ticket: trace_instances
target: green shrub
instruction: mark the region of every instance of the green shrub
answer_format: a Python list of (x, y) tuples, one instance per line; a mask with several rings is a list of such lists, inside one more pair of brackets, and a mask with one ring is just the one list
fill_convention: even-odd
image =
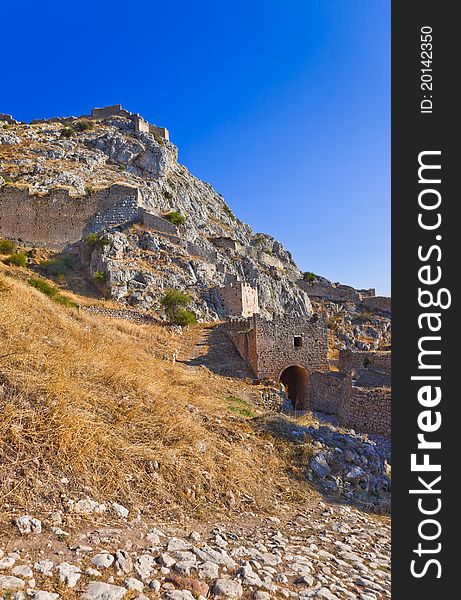
[(225, 399), (228, 401), (228, 410), (232, 412), (248, 418), (253, 418), (257, 415), (252, 409), (248, 402), (238, 397), (233, 396), (229, 396)]
[(316, 281), (317, 283), (317, 277), (314, 273), (310, 272), (304, 272), (303, 275), (302, 279), (310, 284), (308, 285), (313, 285)]
[(183, 293), (178, 290), (168, 290), (161, 300), (161, 304), (165, 311), (170, 323), (173, 324), (184, 326), (190, 325), (196, 323), (196, 316), (190, 311), (186, 310), (187, 305), (190, 303), (191, 299), (189, 295)]
[(3, 124), (2, 128), (5, 129), (9, 129), (10, 125), (8, 123), (4, 123), (6, 124)]
[(35, 278), (28, 279), (28, 284), (37, 289), (49, 297), (53, 297), (55, 295), (59, 293), (57, 289), (46, 281), (41, 279)]
[(223, 203), (223, 209), (226, 214), (233, 220), (236, 220), (236, 218), (233, 212), (229, 206), (225, 203)]
[(45, 295), (50, 298), (57, 303), (67, 307), (76, 307), (78, 306), (75, 302), (70, 299), (65, 297), (60, 294), (58, 289), (53, 286), (43, 279), (33, 278), (28, 279), (28, 284), (38, 290)]
[(84, 120), (78, 122), (74, 124), (74, 129), (80, 132), (91, 130), (93, 129), (93, 123), (89, 121)]
[(164, 218), (174, 225), (179, 226), (183, 225), (185, 222), (185, 217), (178, 211), (171, 211), (171, 212), (165, 215), (164, 214)]
[(177, 290), (172, 289), (166, 292), (161, 300), (161, 304), (165, 310), (175, 310), (186, 307), (190, 303), (191, 299), (189, 295)]
[(11, 254), (2, 261), (6, 264), (10, 266), (25, 267), (27, 263), (27, 257), (25, 253), (17, 253), (17, 252)]
[(67, 138), (69, 138), (75, 135), (76, 133), (74, 129), (70, 127), (64, 127), (61, 131), (61, 137), (69, 139)]
[(363, 361), (363, 366), (364, 368), (368, 368), (368, 367), (371, 363), (370, 358), (367, 356), (366, 356)]
[(94, 233), (89, 233), (85, 238), (85, 242), (90, 246), (94, 247), (107, 245), (110, 241), (104, 236), (102, 236), (98, 233), (96, 233), (92, 232)]
[(106, 273), (102, 271), (96, 271), (93, 275), (93, 281), (96, 283), (100, 283), (100, 284), (105, 282), (107, 278)]
[(48, 274), (56, 276), (62, 275), (66, 275), (68, 271), (73, 269), (73, 260), (71, 256), (60, 256), (51, 259), (40, 262), (39, 266)]
[(14, 253), (16, 250), (16, 244), (10, 240), (6, 239), (1, 239), (0, 237), (0, 254), (7, 254)]
[(175, 313), (172, 322), (177, 325), (184, 326), (195, 324), (197, 321), (194, 313), (190, 311), (183, 309), (178, 309)]

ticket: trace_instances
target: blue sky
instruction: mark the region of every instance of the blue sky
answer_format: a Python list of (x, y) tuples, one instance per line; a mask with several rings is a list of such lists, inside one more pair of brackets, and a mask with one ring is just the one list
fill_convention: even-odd
[(390, 294), (390, 0), (195, 1), (87, 2), (25, 2), (3, 6), (2, 40), (3, 72), (0, 88), (0, 110), (23, 120), (60, 115), (86, 114), (91, 107), (117, 103), (170, 130), (172, 141), (179, 146), (180, 159), (194, 174), (211, 183), (225, 198), (236, 214), (257, 230), (274, 235), (291, 250), (299, 267), (357, 287), (375, 287), (380, 294)]

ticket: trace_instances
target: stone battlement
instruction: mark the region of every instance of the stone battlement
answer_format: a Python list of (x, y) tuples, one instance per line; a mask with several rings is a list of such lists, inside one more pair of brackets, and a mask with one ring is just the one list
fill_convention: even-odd
[(169, 131), (165, 128), (154, 125), (149, 123), (137, 113), (133, 113), (122, 108), (121, 104), (114, 105), (100, 108), (93, 108), (91, 111), (90, 117), (94, 119), (100, 119), (119, 116), (130, 119), (134, 125), (135, 131), (153, 134), (158, 136), (168, 141), (169, 141)]

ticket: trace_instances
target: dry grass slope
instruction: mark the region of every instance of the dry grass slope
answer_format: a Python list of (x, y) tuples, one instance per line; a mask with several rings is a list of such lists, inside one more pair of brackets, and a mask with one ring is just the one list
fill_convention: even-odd
[[(252, 496), (256, 506), (270, 508), (274, 497), (283, 493), (299, 479), (291, 473), (289, 450), (276, 444), (275, 452), (266, 439), (257, 435), (246, 419), (228, 413), (226, 399), (228, 382), (200, 368), (190, 368), (161, 359), (166, 350), (175, 344), (172, 333), (155, 325), (140, 325), (106, 318), (59, 305), (22, 281), (0, 273), (0, 493), (2, 514), (11, 516), (12, 507), (19, 511), (32, 510), (40, 505), (45, 512), (51, 512), (60, 502), (63, 493), (81, 497), (86, 494), (100, 500), (116, 500), (132, 507), (141, 507), (145, 512), (192, 513), (238, 507), (245, 494)], [(298, 480), (297, 499), (309, 490)], [(59, 483), (63, 477), (70, 480), (69, 486)]]

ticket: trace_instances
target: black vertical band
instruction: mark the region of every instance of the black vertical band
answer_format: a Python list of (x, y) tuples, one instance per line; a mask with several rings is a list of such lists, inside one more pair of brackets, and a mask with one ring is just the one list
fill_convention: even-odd
[[(392, 219), (393, 379), (392, 424), (393, 430), (392, 597), (398, 600), (409, 598), (428, 599), (457, 596), (458, 553), (456, 549), (460, 528), (455, 509), (459, 503), (459, 469), (448, 462), (450, 457), (460, 461), (458, 406), (460, 398), (458, 373), (461, 369), (459, 346), (461, 329), (457, 313), (461, 255), (458, 243), (461, 233), (457, 216), (461, 198), (456, 183), (460, 169), (458, 102), (456, 91), (460, 69), (458, 65), (459, 23), (454, 15), (455, 3), (422, 1), (412, 2), (394, 0), (392, 4)], [(416, 470), (411, 468), (412, 453)], [(425, 460), (430, 470), (423, 471)], [(448, 549), (454, 543), (455, 551)], [(443, 396), (437, 401), (439, 391)]]

